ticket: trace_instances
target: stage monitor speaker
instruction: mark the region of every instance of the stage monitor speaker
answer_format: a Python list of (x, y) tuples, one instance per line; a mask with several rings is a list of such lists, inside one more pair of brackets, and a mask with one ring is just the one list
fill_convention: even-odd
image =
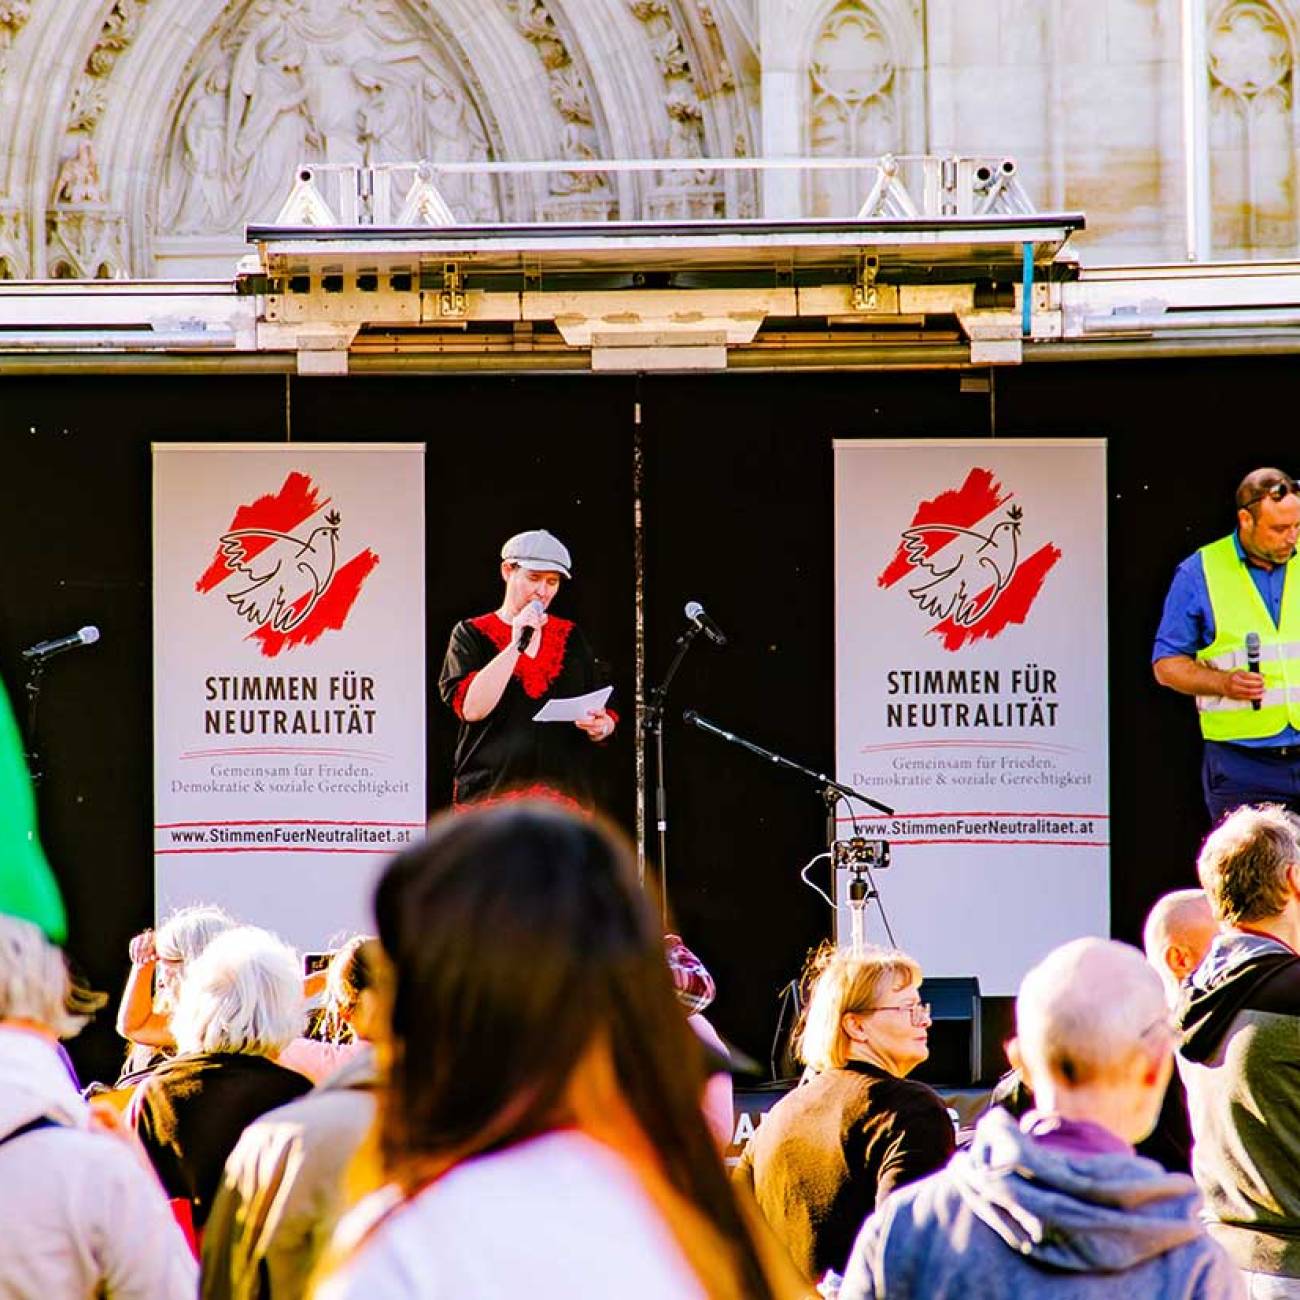
[(981, 1001), (978, 977), (927, 977), (920, 986), (920, 998), (931, 1005), (932, 1022), (929, 1033), (929, 1057), (910, 1075), (934, 1086), (968, 1087), (980, 1082), (983, 1070), (982, 1052)]

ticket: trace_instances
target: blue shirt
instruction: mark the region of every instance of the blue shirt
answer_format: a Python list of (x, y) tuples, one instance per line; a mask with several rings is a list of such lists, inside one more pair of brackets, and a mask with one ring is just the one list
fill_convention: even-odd
[[(1171, 656), (1192, 657), (1215, 640), (1216, 630), (1200, 552), (1196, 552), (1181, 563), (1176, 571), (1167, 596), (1153, 647), (1152, 661)], [(1280, 620), (1282, 596), (1287, 572), (1293, 561), (1267, 569), (1249, 563), (1238, 535), (1233, 533), (1235, 551), (1259, 592), (1276, 628)], [(1232, 741), (1236, 745), (1267, 748), (1300, 743), (1300, 731), (1288, 724), (1283, 730), (1270, 737)]]

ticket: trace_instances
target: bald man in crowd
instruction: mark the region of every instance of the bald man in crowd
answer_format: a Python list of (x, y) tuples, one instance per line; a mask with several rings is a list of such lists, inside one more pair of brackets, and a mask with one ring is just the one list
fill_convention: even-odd
[(839, 1300), (902, 1296), (941, 1300), (1003, 1300), (1007, 1297), (1159, 1297), (1163, 1300), (1216, 1300), (1243, 1295), (1240, 1278), (1222, 1249), (1208, 1238), (1199, 1220), (1200, 1199), (1192, 1180), (1136, 1155), (1132, 1147), (1154, 1124), (1172, 1067), (1173, 1034), (1161, 981), (1136, 948), (1090, 937), (1057, 948), (1024, 978), (1016, 1004), (1016, 1037), (1007, 1049), (1033, 1088), (1037, 1106), (1018, 1122), (999, 1108), (980, 1119), (971, 1149), (958, 1153), (945, 1170), (895, 1193), (865, 1224), (853, 1250)]
[(1217, 924), (1204, 889), (1179, 889), (1163, 895), (1150, 910), (1143, 930), (1143, 944), (1147, 959), (1162, 978), (1170, 1008), (1177, 1007), (1182, 983), (1201, 964), (1217, 933)]
[(1279, 806), (1238, 808), (1207, 837), (1198, 859), (1198, 873), (1220, 928), (1208, 954), (1190, 979), (1181, 1013), (1180, 1074), (1185, 1082), (1195, 1143), (1193, 1173), (1206, 1198), (1210, 1232), (1246, 1274), (1250, 1297), (1300, 1297), (1300, 956), (1300, 822)]
[[(1179, 1007), (1185, 979), (1195, 971), (1207, 953), (1218, 930), (1204, 889), (1179, 889), (1160, 897), (1149, 912), (1142, 935), (1147, 959), (1161, 979), (1171, 1013)], [(1192, 1135), (1184, 1086), (1176, 1070), (1170, 1080), (1155, 1129), (1137, 1149), (1172, 1170), (1191, 1173)]]
[[(1178, 1006), (1182, 981), (1201, 963), (1218, 929), (1203, 889), (1180, 889), (1161, 896), (1150, 910), (1144, 928), (1144, 949), (1148, 960), (1162, 980), (1171, 1012)], [(1156, 1160), (1168, 1170), (1190, 1173), (1192, 1138), (1184, 1088), (1176, 1071), (1171, 1077), (1157, 1122), (1149, 1136), (1136, 1147), (1141, 1154)], [(1018, 1071), (1013, 1070), (999, 1081), (990, 1102), (1003, 1107), (1017, 1118), (1033, 1105), (1034, 1097)]]

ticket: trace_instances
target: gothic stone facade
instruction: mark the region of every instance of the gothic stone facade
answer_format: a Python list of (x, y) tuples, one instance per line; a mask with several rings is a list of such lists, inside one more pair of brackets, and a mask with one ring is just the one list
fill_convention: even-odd
[[(975, 153), (1016, 158), (1024, 187), (1040, 209), (1086, 211), (1091, 227), (1077, 247), (1089, 263), (1174, 261), (1185, 257), (1180, 0), (74, 0), (0, 0), (0, 277), (230, 276), (247, 222), (275, 218), (301, 161), (352, 163), (497, 160)], [(1294, 72), (1300, 0), (1206, 0), (1205, 65), (1195, 70), (1207, 107), (1202, 160), (1210, 176), (1212, 254), (1217, 257), (1294, 257), (1298, 238)], [(442, 177), (441, 188), (454, 213), (475, 221), (854, 213), (868, 182), (858, 171), (752, 174), (703, 168), (634, 174), (582, 171)]]

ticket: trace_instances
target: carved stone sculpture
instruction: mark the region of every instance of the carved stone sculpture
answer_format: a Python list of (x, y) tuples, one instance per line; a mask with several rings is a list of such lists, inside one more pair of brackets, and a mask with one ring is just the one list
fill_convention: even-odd
[(122, 214), (111, 210), (105, 201), (92, 141), (83, 137), (79, 141), (73, 154), (62, 163), (54, 184), (53, 203), (46, 213), (46, 260), (49, 274), (56, 278), (116, 278), (126, 274), (125, 241), (125, 221)]
[[(506, 8), (513, 14), (518, 31), (533, 45), (547, 73), (549, 96), (560, 118), (560, 157), (584, 162), (600, 156), (590, 101), (581, 74), (574, 64), (544, 0), (505, 0)], [(550, 201), (544, 206), (543, 215), (550, 219), (574, 221), (598, 221), (610, 218), (615, 207), (606, 176), (597, 172), (556, 172), (549, 180)]]
[[(808, 139), (812, 156), (875, 157), (899, 148), (893, 57), (885, 31), (869, 7), (854, 0), (844, 0), (828, 17), (817, 37), (808, 73), (809, 87)], [(852, 172), (812, 172), (810, 202), (812, 213), (819, 216), (848, 216), (857, 210), (863, 200), (862, 177)]]
[[(454, 66), (400, 6), (380, 0), (314, 0), (262, 0), (218, 40), (210, 41), (188, 79), (164, 160), (159, 207), (163, 234), (204, 235), (236, 232), (243, 223), (273, 218), (288, 192), (296, 165), (305, 161), (351, 163), (487, 161), (491, 154), (486, 129)], [(438, 186), (461, 219), (494, 220), (500, 211), (491, 177), (445, 176)]]
[(1210, 155), (1214, 201), (1214, 244), (1222, 249), (1290, 254), (1295, 244), (1297, 220), (1294, 123), (1292, 118), (1294, 55), (1285, 23), (1271, 5), (1260, 0), (1243, 0), (1223, 6), (1208, 35), (1210, 93)]
[(26, 278), (29, 274), (28, 245), (29, 241), (27, 215), (15, 205), (0, 205), (0, 279), (15, 279)]
[(0, 50), (9, 49), (18, 33), (30, 17), (31, 11), (31, 0), (0, 0)]
[[(663, 80), (663, 108), (667, 118), (667, 130), (661, 138), (661, 155), (674, 159), (704, 157), (703, 113), (694, 79), (694, 74), (681, 35), (674, 26), (669, 5), (663, 0), (629, 0), (630, 12), (646, 26), (650, 50)], [(725, 199), (713, 173), (706, 170), (675, 169), (661, 173), (648, 198), (648, 216), (659, 220), (711, 218), (722, 214)]]
[(81, 204), (102, 204), (104, 200), (100, 182), (98, 167), (94, 157), (92, 141), (83, 138), (77, 146), (75, 153), (63, 162), (55, 182), (54, 193), (56, 203), (76, 205)]
[(57, 204), (46, 213), (46, 259), (48, 275), (56, 279), (92, 278), (111, 279), (125, 276), (127, 264), (123, 252), (125, 245), (125, 218), (103, 206), (64, 207)]
[(98, 40), (88, 59), (87, 72), (93, 76), (106, 76), (122, 53), (129, 45), (136, 34), (145, 0), (117, 0), (105, 21)]

